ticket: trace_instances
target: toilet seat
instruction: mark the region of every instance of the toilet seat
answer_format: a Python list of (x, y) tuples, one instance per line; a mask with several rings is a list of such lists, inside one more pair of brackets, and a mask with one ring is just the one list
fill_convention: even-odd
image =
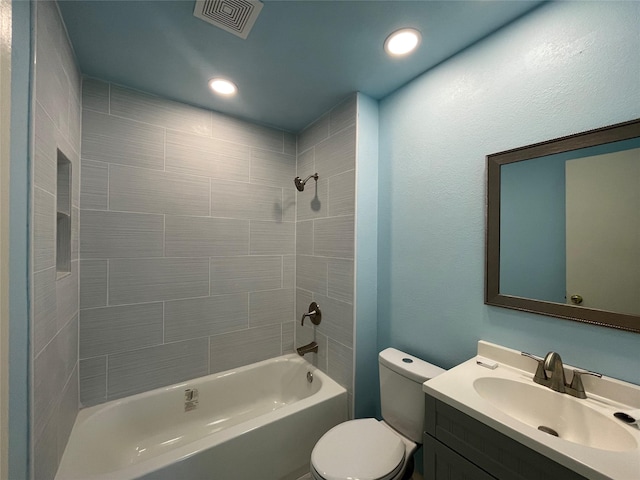
[(343, 480), (347, 479), (370, 480), (390, 480), (396, 477), (402, 470), (405, 460), (405, 445), (398, 434), (393, 433), (390, 428), (373, 418), (346, 421), (328, 431), (317, 443), (312, 452), (311, 459), (311, 466), (313, 474), (318, 478), (326, 480)]

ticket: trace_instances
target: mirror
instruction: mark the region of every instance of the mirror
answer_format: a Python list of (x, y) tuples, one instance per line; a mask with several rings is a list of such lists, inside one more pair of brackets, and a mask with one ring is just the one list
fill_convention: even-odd
[(640, 333), (640, 119), (486, 156), (488, 174), (485, 298), (487, 304), (621, 329)]

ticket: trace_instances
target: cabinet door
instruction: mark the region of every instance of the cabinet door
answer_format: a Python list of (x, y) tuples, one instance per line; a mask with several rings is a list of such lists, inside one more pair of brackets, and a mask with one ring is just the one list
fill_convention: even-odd
[(495, 480), (495, 478), (444, 445), (429, 435), (424, 435), (424, 476), (425, 480)]
[[(425, 399), (425, 427), (426, 437), (432, 437), (444, 446), (448, 448), (466, 462), (476, 466), (480, 472), (488, 472), (496, 478), (502, 480), (586, 480), (588, 479), (484, 424), (449, 405), (426, 394)], [(473, 480), (485, 477), (452, 477), (443, 476), (430, 478), (469, 478)]]

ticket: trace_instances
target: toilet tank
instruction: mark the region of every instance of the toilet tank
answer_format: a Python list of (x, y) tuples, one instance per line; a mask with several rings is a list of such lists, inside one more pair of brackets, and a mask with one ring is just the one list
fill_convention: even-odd
[(391, 426), (406, 437), (417, 443), (422, 443), (422, 436), (424, 421), (424, 394), (422, 388), (424, 382), (444, 372), (441, 368), (393, 348), (388, 348), (379, 353), (379, 369), (382, 418)]

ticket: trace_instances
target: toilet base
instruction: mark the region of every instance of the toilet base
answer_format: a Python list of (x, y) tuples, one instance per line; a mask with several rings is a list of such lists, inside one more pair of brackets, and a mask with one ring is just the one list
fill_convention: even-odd
[(415, 467), (415, 461), (413, 455), (410, 455), (406, 463), (405, 473), (404, 474), (401, 479), (402, 480), (411, 480), (413, 476)]

